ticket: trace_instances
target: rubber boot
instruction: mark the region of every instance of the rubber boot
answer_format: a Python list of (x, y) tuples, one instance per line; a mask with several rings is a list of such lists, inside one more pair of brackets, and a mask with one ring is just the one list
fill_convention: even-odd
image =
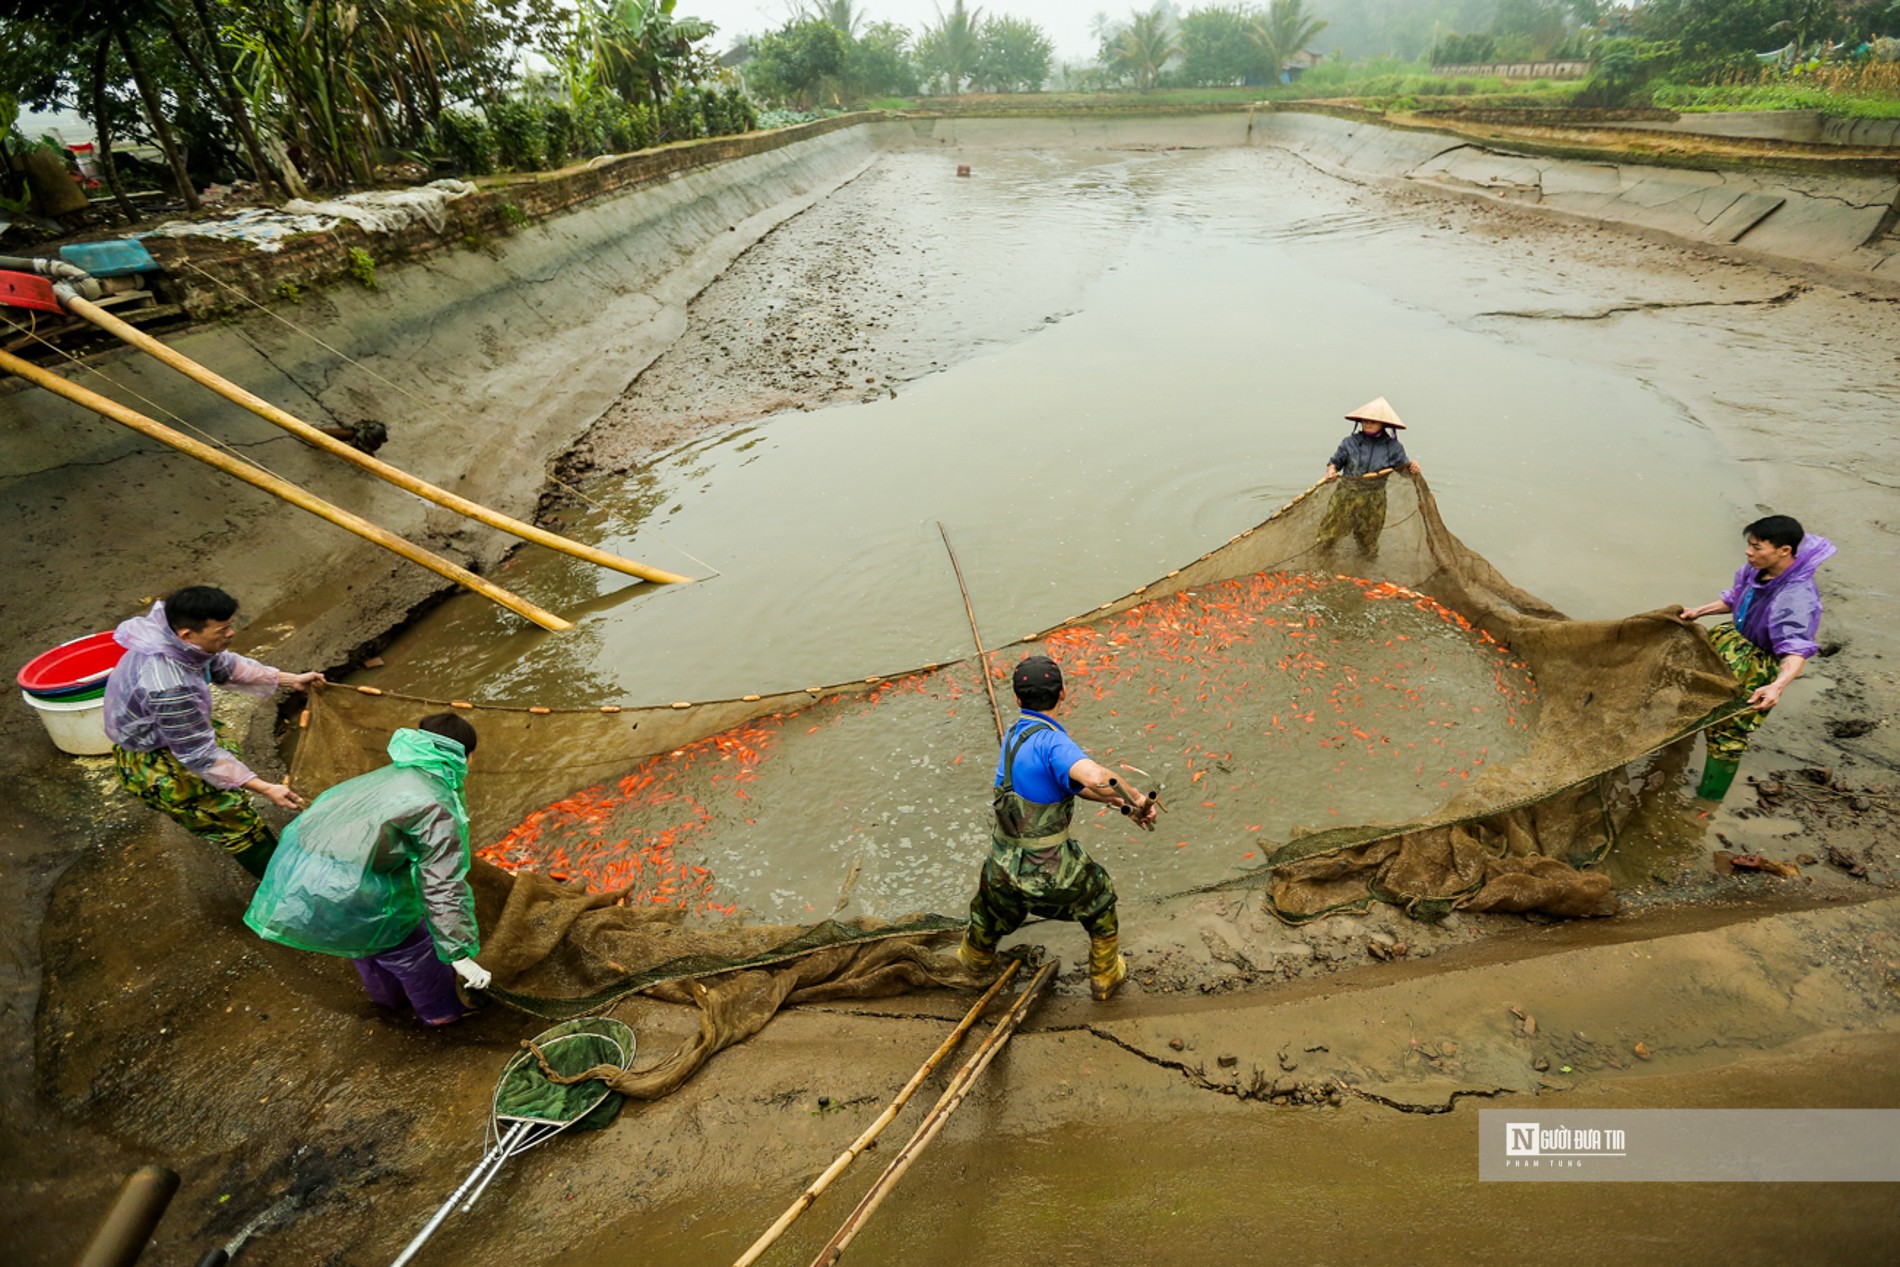
[(1126, 960), (1118, 951), (1118, 935), (1090, 939), (1089, 972), (1091, 995), (1097, 1001), (1108, 1001), (1128, 976)]
[(1735, 778), (1739, 768), (1739, 759), (1729, 759), (1710, 756), (1706, 761), (1697, 792), (1697, 798), (1718, 802), (1724, 798)]
[(956, 952), (957, 958), (973, 975), (986, 976), (992, 974), (996, 969), (998, 957), (994, 950), (986, 951), (975, 946), (970, 942), (967, 932)]

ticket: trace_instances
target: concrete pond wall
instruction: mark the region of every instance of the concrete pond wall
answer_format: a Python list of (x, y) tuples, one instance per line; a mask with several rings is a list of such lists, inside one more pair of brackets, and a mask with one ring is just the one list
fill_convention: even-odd
[[(1278, 147), (1353, 179), (1404, 180), (1672, 235), (1693, 244), (1746, 251), (1862, 277), (1892, 277), (1894, 177), (1695, 170), (1527, 156), (1441, 133), (1303, 113), (1231, 111), (1204, 115), (861, 119), (713, 143), (701, 154), (650, 160), (619, 188), (612, 173), (578, 172), (506, 193), (527, 208), (528, 224), (502, 237), (446, 236), (380, 268), (375, 291), (345, 281), (269, 307), (302, 331), (238, 302), (221, 310), (201, 283), (191, 303), (220, 316), (168, 337), (179, 350), (318, 424), (375, 419), (389, 426), (386, 461), (513, 514), (532, 510), (549, 465), (683, 331), (689, 300), (753, 243), (866, 168), (882, 149)], [(14, 545), (13, 584), (4, 594), (6, 648), (16, 664), (48, 645), (107, 625), (168, 586), (212, 578), (241, 594), (255, 620), (244, 645), (298, 665), (336, 664), (442, 587), (436, 578), (303, 513), (15, 380), (0, 386), (0, 520)], [(479, 569), (515, 544), (335, 462), (135, 353), (97, 355), (75, 378), (175, 425), (195, 427), (336, 503)], [(267, 296), (274, 276), (309, 276), (316, 263), (260, 257), (242, 284)]]

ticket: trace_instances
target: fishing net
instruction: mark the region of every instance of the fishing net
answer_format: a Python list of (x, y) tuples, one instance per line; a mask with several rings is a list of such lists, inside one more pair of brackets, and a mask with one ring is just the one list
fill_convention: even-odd
[[(1094, 755), (1166, 773), (1179, 849), (1151, 851), (1151, 892), (1256, 886), (1272, 912), (1293, 923), (1383, 900), (1427, 920), (1457, 909), (1597, 916), (1617, 906), (1608, 877), (1595, 870), (1632, 808), (1630, 766), (1740, 708), (1733, 678), (1700, 630), (1666, 609), (1612, 621), (1574, 621), (1509, 582), (1448, 530), (1422, 477), (1375, 476), (1382, 489), (1323, 483), (1211, 553), (1081, 617), (975, 659), (849, 683), (719, 701), (587, 710), (474, 707), (481, 740), (468, 783), (483, 952), (504, 1000), (550, 1018), (579, 1015), (639, 989), (701, 1004), (703, 1035), (653, 1085), (664, 1089), (712, 1051), (753, 1031), (784, 1002), (969, 982), (926, 942), (962, 924), (959, 914), (833, 920), (809, 897), (762, 921), (765, 902), (732, 900), (740, 833), (790, 830), (768, 775), (775, 761), (818, 779), (826, 748), (912, 715), (936, 719), (954, 757), (875, 770), (866, 786), (891, 790), (938, 779), (945, 835), (962, 834), (954, 883), (918, 905), (961, 911), (946, 895), (968, 885), (983, 852), (994, 740), (980, 677), (987, 670), (1006, 702), (1009, 667), (1032, 647), (1061, 661)], [(315, 695), (294, 758), (294, 778), (306, 795), (382, 764), (388, 734), (440, 703), (332, 687)], [(835, 832), (881, 837), (895, 867), (928, 855), (900, 819), (930, 812), (920, 804), (862, 804)], [(1197, 872), (1182, 860), (1213, 847), (1230, 850), (1235, 865)], [(836, 909), (858, 883), (854, 861)]]

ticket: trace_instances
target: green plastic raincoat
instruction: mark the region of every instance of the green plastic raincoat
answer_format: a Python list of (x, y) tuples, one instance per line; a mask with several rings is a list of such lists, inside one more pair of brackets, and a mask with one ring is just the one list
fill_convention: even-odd
[(426, 919), (438, 958), (447, 963), (479, 953), (473, 894), (466, 878), (471, 864), (464, 790), (468, 759), (456, 740), (405, 727), (395, 732), (387, 748), (393, 764), (343, 782), (319, 795), (286, 829), (244, 919), (263, 938), (304, 950), (355, 958), (378, 954), (404, 942)]

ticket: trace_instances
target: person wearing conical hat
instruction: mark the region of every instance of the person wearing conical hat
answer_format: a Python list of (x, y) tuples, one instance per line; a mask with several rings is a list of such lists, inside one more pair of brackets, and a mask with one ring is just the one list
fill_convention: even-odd
[(1340, 538), (1350, 531), (1366, 559), (1377, 558), (1379, 537), (1386, 521), (1386, 480), (1389, 472), (1399, 470), (1418, 475), (1420, 466), (1409, 458), (1397, 433), (1406, 427), (1388, 401), (1382, 396), (1344, 416), (1355, 425), (1329, 459), (1324, 479), (1340, 481), (1318, 530), (1318, 545), (1329, 553)]

